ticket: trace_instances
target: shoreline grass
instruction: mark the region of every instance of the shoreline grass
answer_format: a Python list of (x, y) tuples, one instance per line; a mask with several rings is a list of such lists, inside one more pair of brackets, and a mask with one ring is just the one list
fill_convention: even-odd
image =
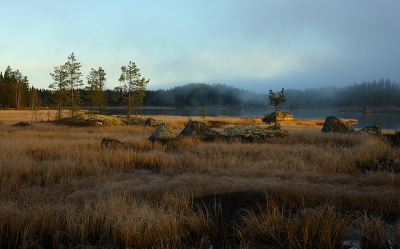
[[(207, 248), (218, 240), (233, 237), (242, 239), (240, 248), (255, 248), (254, 243), (273, 243), (286, 248), (312, 248), (319, 244), (336, 249), (345, 239), (347, 230), (353, 226), (360, 230), (360, 248), (372, 248), (371, 245), (394, 245), (400, 241), (399, 225), (400, 205), (400, 176), (394, 169), (400, 166), (400, 151), (378, 137), (367, 135), (321, 133), (319, 126), (283, 124), (290, 134), (288, 138), (273, 138), (264, 143), (243, 143), (239, 141), (223, 141), (205, 142), (192, 138), (187, 138), (167, 144), (147, 141), (155, 128), (138, 126), (79, 127), (59, 126), (46, 122), (33, 121), (31, 127), (12, 127), (13, 123), (30, 120), (26, 112), (0, 111), (0, 141), (0, 244), (2, 248), (31, 247), (54, 248), (72, 248), (98, 246), (121, 248)], [(262, 190), (275, 199), (276, 208), (259, 216), (252, 215), (232, 234), (222, 228), (210, 217), (195, 213), (189, 206), (189, 199), (210, 194), (247, 190)], [(101, 139), (106, 136), (115, 138), (129, 144), (127, 148), (103, 150), (100, 146)], [(154, 119), (165, 120), (177, 134), (187, 118), (158, 116)], [(250, 119), (216, 117), (208, 119), (233, 125), (256, 122)]]

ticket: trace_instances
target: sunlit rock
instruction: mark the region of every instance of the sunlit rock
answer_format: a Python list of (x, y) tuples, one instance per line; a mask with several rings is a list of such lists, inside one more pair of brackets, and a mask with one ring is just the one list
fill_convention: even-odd
[(264, 116), (264, 118), (262, 118), (262, 121), (266, 123), (270, 123), (275, 122), (275, 118), (278, 122), (281, 121), (294, 121), (294, 116), (288, 112), (277, 110), (279, 111), (274, 112)]

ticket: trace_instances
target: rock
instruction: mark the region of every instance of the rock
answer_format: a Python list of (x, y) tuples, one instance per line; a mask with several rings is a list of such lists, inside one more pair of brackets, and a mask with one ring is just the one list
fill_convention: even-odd
[(381, 128), (377, 126), (368, 126), (364, 128), (357, 132), (363, 134), (380, 135), (382, 134)]
[(195, 121), (189, 120), (189, 121), (184, 129), (179, 135), (180, 136), (192, 136), (204, 138), (213, 138), (219, 135), (219, 133), (218, 132), (207, 127), (205, 123), (199, 121)]
[(157, 125), (156, 129), (153, 133), (149, 138), (149, 140), (153, 141), (162, 140), (170, 140), (175, 138), (176, 137), (167, 126), (164, 122), (162, 122)]
[(352, 127), (348, 124), (342, 121), (341, 119), (334, 116), (328, 116), (325, 120), (322, 130), (322, 132), (344, 133), (347, 133), (354, 132), (354, 128)]
[(12, 125), (13, 126), (22, 127), (31, 126), (31, 124), (27, 122), (20, 122)]
[(108, 137), (104, 137), (101, 142), (101, 145), (100, 145), (102, 149), (107, 148), (118, 148), (125, 145), (124, 144), (124, 143), (118, 140)]
[(372, 111), (369, 107), (365, 106), (363, 110), (364, 113), (372, 113)]
[(145, 122), (145, 126), (156, 126), (158, 125), (157, 121), (153, 118), (149, 117)]
[(267, 207), (267, 195), (264, 191), (256, 190), (249, 190), (247, 191), (243, 191), (220, 194), (207, 195), (191, 199), (190, 203), (194, 211), (199, 213), (203, 213), (206, 215), (211, 215), (213, 219), (222, 223), (234, 225), (242, 221), (245, 216), (249, 214), (249, 212), (258, 214)]
[(263, 119), (262, 117), (262, 121), (266, 123), (270, 123), (275, 122), (275, 118), (278, 121), (294, 121), (294, 116), (288, 112), (278, 110), (278, 111), (268, 114), (270, 115), (265, 115)]
[(240, 126), (235, 126), (223, 129), (225, 130), (220, 133), (220, 136), (225, 137), (239, 137), (245, 139), (257, 139), (262, 138), (279, 137), (283, 137), (288, 136), (288, 133), (283, 131), (278, 130), (264, 129), (258, 126), (250, 125), (244, 125)]

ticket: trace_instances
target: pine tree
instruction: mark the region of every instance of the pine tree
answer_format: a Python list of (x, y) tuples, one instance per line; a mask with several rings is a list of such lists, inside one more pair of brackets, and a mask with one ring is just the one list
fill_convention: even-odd
[(120, 87), (115, 88), (117, 91), (121, 91), (127, 95), (125, 98), (127, 102), (128, 116), (129, 118), (131, 115), (131, 109), (133, 105), (140, 106), (141, 108), (143, 101), (144, 96), (145, 98), (145, 91), (146, 87), (150, 80), (145, 80), (145, 78), (141, 78), (141, 74), (139, 73), (140, 69), (136, 66), (135, 62), (130, 61), (127, 66), (122, 66), (121, 69), (122, 72), (119, 79), (120, 83)]
[(87, 90), (89, 91), (89, 95), (88, 97), (91, 103), (91, 112), (93, 115), (93, 110), (94, 104), (98, 104), (99, 106), (99, 112), (101, 115), (104, 111), (104, 101), (105, 103), (104, 94), (104, 87), (106, 80), (105, 75), (106, 77), (106, 73), (100, 66), (98, 70), (96, 70), (92, 68), (87, 77), (87, 85), (88, 83)]
[(78, 91), (83, 85), (83, 81), (79, 78), (83, 75), (80, 71), (81, 65), (82, 64), (76, 61), (74, 53), (73, 53), (68, 57), (68, 60), (65, 64), (63, 68), (65, 70), (66, 76), (65, 80), (67, 85), (67, 89), (69, 90), (69, 95), (70, 109), (71, 117), (74, 117), (74, 112), (77, 110), (79, 101), (79, 91)]
[(64, 65), (60, 65), (62, 66), (54, 67), (54, 72), (50, 74), (53, 80), (53, 83), (49, 85), (49, 88), (53, 90), (56, 94), (57, 98), (57, 106), (58, 108), (57, 119), (61, 119), (61, 110), (64, 98), (65, 98), (66, 94), (66, 85), (67, 87), (66, 77), (67, 77)]
[(2, 72), (0, 72), (0, 108), (3, 107), (5, 107), (5, 102), (4, 104), (5, 98), (5, 92), (6, 88), (5, 87), (5, 83), (4, 78)]

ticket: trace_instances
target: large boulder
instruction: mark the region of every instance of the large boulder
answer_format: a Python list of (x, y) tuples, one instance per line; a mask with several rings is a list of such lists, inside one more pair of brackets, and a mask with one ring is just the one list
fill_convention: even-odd
[(162, 122), (157, 125), (156, 129), (153, 133), (149, 138), (149, 140), (153, 141), (162, 140), (168, 140), (173, 139), (176, 137), (167, 126), (164, 122)]
[(322, 132), (342, 133), (350, 133), (355, 131), (353, 127), (346, 123), (342, 120), (341, 119), (334, 116), (328, 116), (325, 120), (322, 130)]
[(220, 133), (221, 138), (222, 137), (239, 137), (245, 139), (249, 139), (254, 140), (262, 138), (279, 137), (283, 137), (288, 136), (288, 133), (283, 131), (279, 130), (264, 129), (258, 126), (252, 125), (242, 125), (240, 126), (235, 126), (223, 129), (225, 130)]
[(207, 127), (205, 123), (199, 121), (195, 121), (189, 120), (189, 121), (184, 129), (178, 136), (194, 137), (209, 138), (213, 138), (219, 135), (219, 132), (218, 132)]
[(380, 135), (382, 134), (381, 128), (377, 126), (368, 126), (364, 128), (357, 132), (363, 134)]
[(270, 123), (275, 122), (275, 120), (279, 122), (280, 121), (294, 121), (294, 116), (288, 112), (282, 111), (277, 110), (277, 111), (264, 116), (264, 118), (262, 118), (262, 121), (266, 123)]

